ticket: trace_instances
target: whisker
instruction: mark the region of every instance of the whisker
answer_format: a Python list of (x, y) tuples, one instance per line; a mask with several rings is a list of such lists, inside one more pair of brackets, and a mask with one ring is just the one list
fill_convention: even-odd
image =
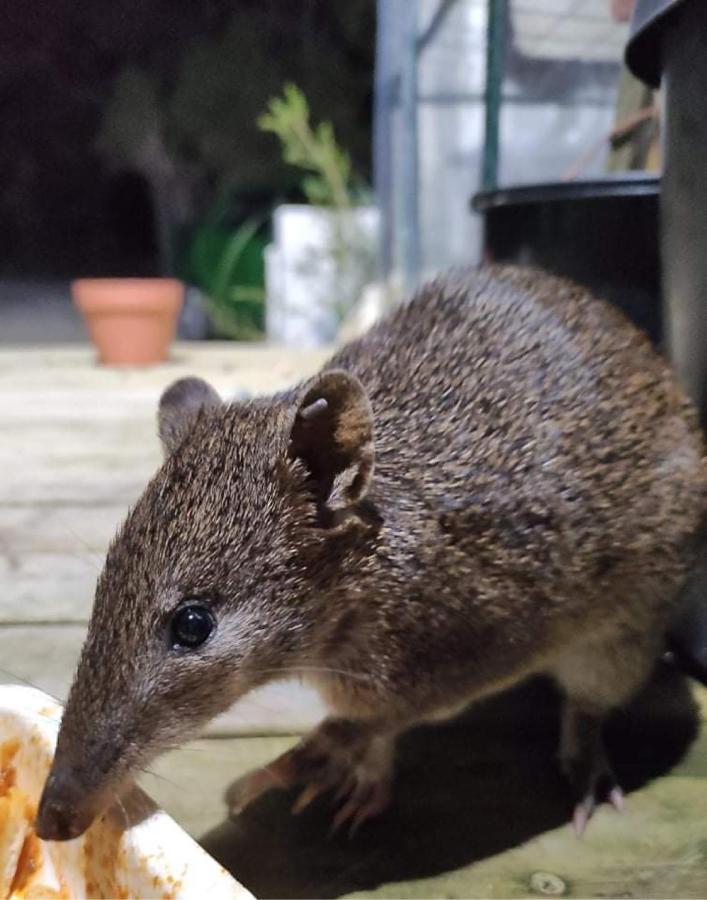
[(176, 788), (182, 787), (176, 782), (162, 775), (147, 767), (138, 767), (137, 772), (145, 774)]
[(102, 561), (88, 554), (76, 551), (67, 551), (67, 555), (79, 560), (87, 564), (99, 574), (102, 572)]
[[(185, 744), (181, 745), (178, 743), (174, 743), (165, 748), (164, 753), (165, 753), (177, 750), (198, 753), (208, 752), (208, 747), (199, 747), (189, 746)], [(210, 740), (211, 738), (206, 737), (202, 740)]]
[(120, 797), (117, 793), (113, 792), (113, 798), (116, 804), (119, 808), (122, 814), (126, 829), (128, 829), (132, 826), (128, 815), (124, 805)]
[(268, 674), (297, 675), (302, 676), (308, 673), (316, 673), (340, 675), (348, 678), (366, 683), (371, 683), (371, 676), (344, 669), (327, 666), (301, 665), (294, 665), (277, 668), (256, 668), (252, 670), (257, 674)]
[(91, 563), (96, 570), (100, 572), (103, 562), (102, 557), (98, 555), (94, 547), (90, 543), (74, 530), (71, 524), (62, 517), (59, 521), (65, 529), (79, 543), (83, 546), (86, 552), (85, 554), (72, 553), (72, 555)]

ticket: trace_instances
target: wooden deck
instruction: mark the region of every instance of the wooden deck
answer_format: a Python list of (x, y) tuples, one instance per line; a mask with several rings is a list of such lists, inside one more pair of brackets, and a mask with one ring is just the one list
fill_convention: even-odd
[[(268, 795), (236, 822), (227, 821), (221, 796), (227, 784), (241, 773), (277, 754), (322, 715), (317, 699), (296, 685), (276, 685), (250, 698), (213, 724), (202, 739), (160, 760), (146, 781), (148, 791), (259, 897), (323, 897), (349, 895), (392, 897), (707, 897), (707, 738), (697, 735), (707, 707), (706, 692), (692, 689), (670, 670), (661, 670), (644, 698), (614, 724), (611, 744), (619, 772), (630, 793), (624, 816), (601, 809), (583, 842), (577, 842), (569, 829), (563, 787), (552, 761), (557, 719), (556, 698), (548, 687), (538, 683), (486, 704), (461, 723), (411, 734), (401, 746), (401, 769), (395, 808), (350, 841), (343, 836), (326, 840), (329, 811), (324, 800), (296, 819), (288, 815), (288, 796)], [(95, 366), (89, 348), (0, 349), (0, 682), (27, 681), (63, 698), (90, 611), (94, 582), (109, 538), (161, 459), (153, 420), (160, 391), (172, 380), (188, 373), (207, 377), (225, 396), (242, 390), (266, 394), (316, 370), (324, 354), (213, 344), (177, 346), (170, 364), (146, 370), (110, 370)]]

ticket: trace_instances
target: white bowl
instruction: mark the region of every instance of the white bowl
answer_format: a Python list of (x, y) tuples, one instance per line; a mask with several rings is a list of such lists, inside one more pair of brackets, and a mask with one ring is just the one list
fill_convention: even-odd
[(53, 756), (62, 707), (39, 690), (21, 686), (0, 686), (0, 795), (5, 795), (0, 801), (0, 897), (23, 898), (107, 898), (235, 898), (245, 900), (253, 896), (239, 884), (140, 789), (136, 787), (122, 803), (111, 808), (78, 839), (60, 843), (39, 841), (31, 828), (39, 799)]

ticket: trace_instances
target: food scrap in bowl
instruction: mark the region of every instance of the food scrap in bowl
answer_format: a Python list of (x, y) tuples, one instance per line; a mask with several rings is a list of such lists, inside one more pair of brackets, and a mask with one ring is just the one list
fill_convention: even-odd
[(137, 787), (122, 795), (120, 802), (100, 816), (82, 836), (67, 842), (44, 842), (35, 834), (34, 825), (40, 795), (52, 762), (62, 710), (51, 698), (36, 689), (15, 685), (0, 685), (0, 897), (12, 900), (41, 900), (80, 898), (183, 898), (206, 895), (212, 900), (252, 900), (252, 896)]
[(34, 830), (33, 825), (37, 809), (27, 796), (17, 785), (16, 761), (21, 749), (20, 740), (13, 738), (0, 744), (0, 896), (16, 900), (20, 898), (69, 898), (67, 889), (53, 868)]

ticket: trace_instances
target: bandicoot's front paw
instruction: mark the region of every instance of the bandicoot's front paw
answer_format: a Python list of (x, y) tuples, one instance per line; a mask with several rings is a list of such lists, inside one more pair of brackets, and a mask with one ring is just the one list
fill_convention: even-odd
[(274, 764), (251, 771), (235, 782), (227, 789), (225, 799), (230, 815), (234, 816), (239, 814), (262, 795), (272, 789), (289, 787), (292, 783), (279, 776)]
[(306, 739), (265, 767), (251, 771), (230, 786), (226, 794), (226, 801), (232, 814), (238, 814), (263, 794), (273, 789), (286, 789), (299, 784), (324, 784), (333, 786), (336, 782), (331, 761), (317, 746), (318, 742), (312, 737)]
[(389, 806), (391, 795), (391, 784), (388, 777), (368, 777), (364, 775), (353, 779), (336, 793), (335, 801), (342, 801), (342, 804), (334, 816), (331, 829), (332, 834), (349, 822), (349, 835), (352, 836), (364, 822), (379, 815)]
[(376, 737), (356, 741), (356, 735), (338, 727), (333, 723), (325, 723), (322, 727), (269, 765), (246, 774), (229, 788), (226, 799), (231, 815), (237, 815), (264, 793), (276, 788), (289, 788), (299, 784), (304, 786), (291, 811), (297, 815), (323, 793), (334, 792), (334, 802), (341, 804), (333, 820), (332, 830), (336, 830), (346, 823), (350, 823), (350, 833), (354, 833), (362, 823), (383, 811), (389, 804), (392, 766), (392, 743), (388, 738)]

